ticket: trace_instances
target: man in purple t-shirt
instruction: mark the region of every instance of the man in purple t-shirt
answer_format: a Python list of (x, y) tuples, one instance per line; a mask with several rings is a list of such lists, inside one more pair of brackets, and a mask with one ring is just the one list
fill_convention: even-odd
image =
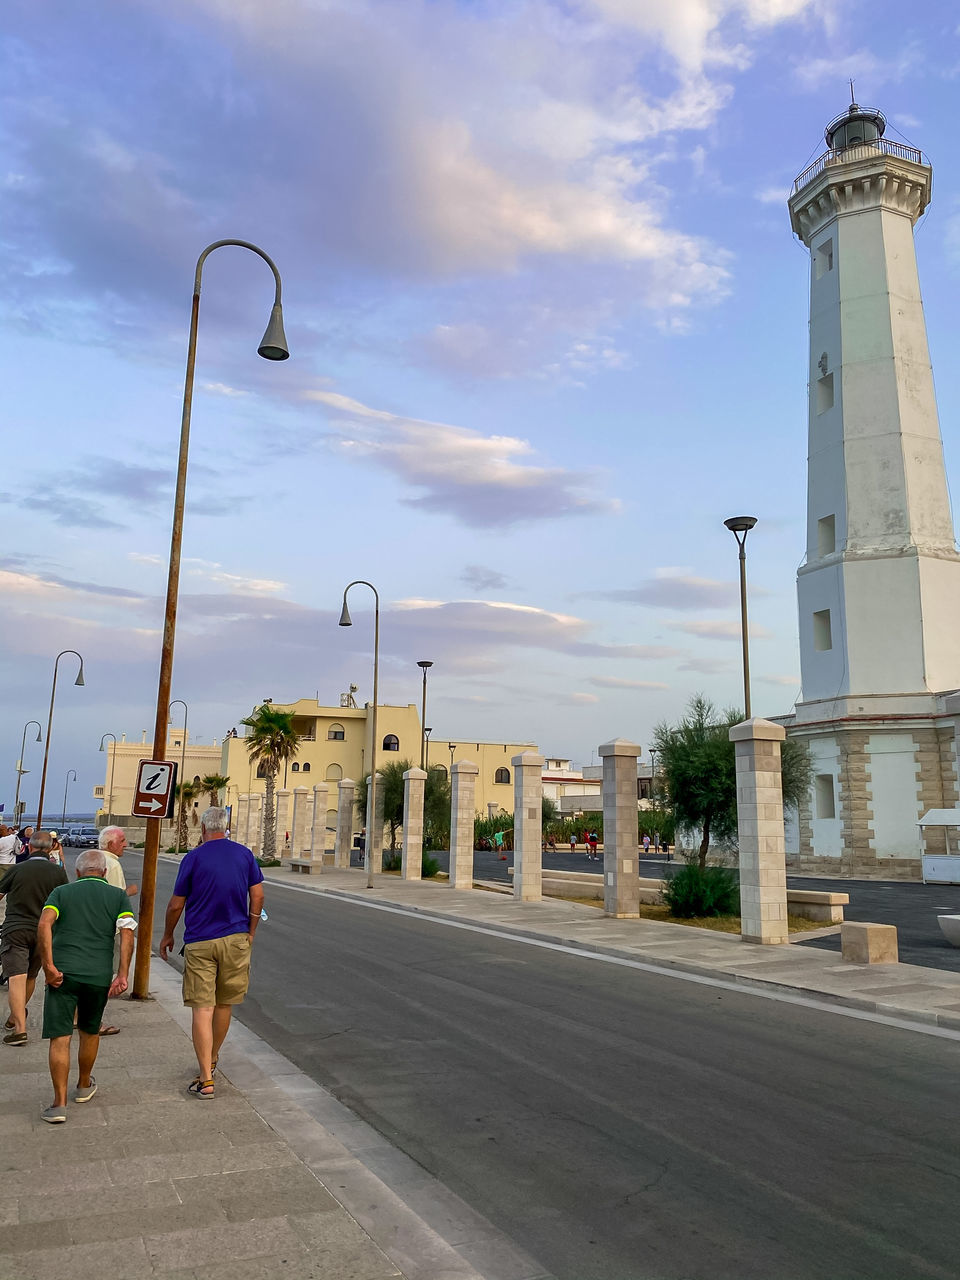
[(164, 935), (160, 943), (160, 955), (166, 960), (174, 945), (174, 932), (185, 907), (183, 1003), (192, 1009), (192, 1036), (199, 1072), (188, 1088), (197, 1098), (214, 1098), (214, 1078), (219, 1052), (228, 1031), (234, 1005), (241, 1003), (248, 989), (251, 946), (262, 912), (264, 897), (262, 872), (249, 848), (226, 838), (228, 815), (224, 808), (208, 807), (201, 819), (202, 843), (184, 856), (166, 912)]

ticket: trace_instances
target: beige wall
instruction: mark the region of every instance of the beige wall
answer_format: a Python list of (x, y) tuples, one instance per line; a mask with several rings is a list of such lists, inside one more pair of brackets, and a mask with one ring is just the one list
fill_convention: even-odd
[[(336, 784), (342, 776), (358, 780), (369, 774), (372, 728), (369, 704), (359, 708), (323, 707), (316, 700), (302, 699), (292, 704), (274, 704), (278, 709), (294, 714), (294, 728), (302, 735), (297, 756), (278, 777), (278, 786), (308, 786), (325, 781), (331, 788), (331, 804), (335, 804)], [(492, 802), (510, 812), (513, 808), (513, 773), (510, 757), (525, 750), (537, 750), (536, 743), (493, 743), (456, 739), (453, 760), (471, 760), (479, 766), (475, 805), (484, 814)], [(413, 703), (406, 706), (381, 705), (378, 709), (378, 764), (405, 759), (419, 766), (421, 738), (418, 708)], [(265, 785), (249, 761), (244, 738), (229, 738), (224, 741), (220, 771), (231, 778), (227, 801), (234, 804), (239, 794), (263, 792)], [(451, 761), (450, 741), (433, 739), (429, 744), (429, 767), (442, 766), (448, 773)], [(398, 751), (384, 750), (383, 740), (392, 735), (397, 739)], [(509, 781), (496, 782), (497, 769), (507, 769)], [(330, 735), (343, 733), (342, 739)]]
[[(105, 768), (104, 781), (94, 792), (100, 806), (97, 818), (101, 826), (107, 819), (108, 813), (123, 826), (130, 820), (134, 788), (140, 761), (155, 758), (150, 742), (118, 742), (115, 747), (111, 740), (105, 744)], [(191, 744), (187, 734), (184, 770), (188, 780), (220, 772), (222, 749), (218, 744)], [(162, 758), (175, 761), (180, 769), (183, 753), (184, 738), (182, 729), (170, 730), (166, 753)], [(201, 810), (208, 801), (204, 796), (199, 803)], [(111, 765), (113, 765), (113, 788), (111, 800)], [(134, 824), (143, 826), (143, 819), (133, 819)]]

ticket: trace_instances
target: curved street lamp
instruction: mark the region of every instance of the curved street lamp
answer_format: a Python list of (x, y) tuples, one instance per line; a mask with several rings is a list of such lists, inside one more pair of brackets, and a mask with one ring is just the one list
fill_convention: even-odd
[[(208, 255), (221, 246), (243, 247), (261, 257), (271, 269), (275, 282), (275, 298), (266, 330), (258, 348), (258, 354), (267, 360), (282, 361), (290, 357), (283, 326), (280, 275), (272, 259), (259, 247), (247, 241), (228, 239), (212, 243), (203, 250), (196, 264), (188, 344), (177, 473), (153, 745), (154, 752), (165, 750), (172, 676), (179, 584), (185, 491), (194, 382), (202, 270)], [(147, 818), (143, 864), (143, 875), (132, 998), (147, 999), (148, 993), (158, 859), (163, 818)]]
[(59, 661), (64, 655), (71, 654), (78, 657), (79, 667), (78, 673), (74, 683), (78, 686), (84, 686), (83, 661), (82, 656), (75, 650), (63, 650), (56, 656), (48, 718), (47, 730), (37, 811), (36, 826), (37, 831), (42, 828), (43, 807), (53, 718)]
[(746, 562), (745, 544), (748, 532), (757, 525), (757, 518), (752, 516), (739, 516), (726, 519), (723, 524), (735, 535), (739, 549), (740, 596), (741, 608), (742, 656), (744, 692), (744, 718), (748, 721), (751, 717), (748, 620), (747, 613)]
[(73, 774), (73, 781), (77, 782), (77, 773), (75, 769), (71, 769), (67, 771), (65, 783), (61, 822), (61, 828), (65, 823), (67, 800), (67, 794), (70, 781), (70, 775)]
[[(364, 580), (356, 580), (347, 585), (344, 591), (342, 609), (338, 625), (345, 627), (353, 626), (347, 603), (348, 592), (354, 585), (366, 585), (373, 592), (375, 603), (374, 649), (371, 757), (371, 778), (369, 792), (369, 809), (371, 816), (371, 828), (367, 836), (367, 847), (365, 851), (365, 859), (367, 871), (367, 888), (373, 888), (373, 868), (374, 830), (377, 820), (377, 774), (378, 720), (377, 712), (378, 696), (379, 662), (380, 601), (378, 592), (372, 584)], [(378, 836), (378, 844), (382, 837), (382, 831)]]
[(425, 754), (426, 732), (425, 728), (427, 693), (427, 670), (433, 666), (433, 662), (428, 660), (421, 660), (416, 663), (423, 670), (422, 693), (421, 738), (420, 768), (425, 770)]
[(109, 732), (102, 735), (99, 746), (99, 752), (105, 752), (104, 742), (108, 738), (112, 739), (113, 746), (110, 756), (110, 771), (108, 803), (107, 821), (105, 825), (111, 825), (112, 819), (112, 806), (114, 790), (114, 776), (116, 753), (117, 739), (114, 734)]
[(19, 800), (22, 776), (29, 771), (23, 768), (23, 760), (25, 749), (26, 731), (32, 725), (36, 725), (38, 730), (36, 742), (40, 743), (42, 739), (40, 723), (32, 720), (25, 724), (23, 731), (20, 756), (17, 765), (17, 775), (14, 812), (15, 825), (19, 826), (20, 820), (20, 804)]
[[(168, 717), (172, 716), (172, 706), (181, 705), (184, 711), (181, 747), (180, 776), (179, 781), (181, 788), (185, 782), (185, 759), (187, 738), (188, 706), (184, 700), (177, 699), (170, 702), (168, 710)], [(180, 833), (179, 808), (175, 810), (178, 816), (175, 820), (176, 826), (176, 854), (179, 858), (180, 850)]]

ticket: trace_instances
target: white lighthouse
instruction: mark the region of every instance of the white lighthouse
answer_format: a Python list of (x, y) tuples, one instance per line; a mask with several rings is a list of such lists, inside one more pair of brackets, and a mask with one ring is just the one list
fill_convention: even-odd
[(927, 808), (953, 806), (957, 797), (952, 721), (944, 718), (943, 695), (960, 687), (960, 555), (956, 549), (912, 231), (931, 198), (932, 169), (918, 150), (886, 139), (883, 113), (854, 104), (826, 129), (826, 150), (797, 180), (789, 204), (792, 228), (810, 252), (809, 434), (806, 557), (797, 575), (802, 694), (788, 728), (808, 741), (816, 766), (816, 786), (799, 820), (800, 865), (859, 874), (914, 875), (919, 867), (918, 818)]

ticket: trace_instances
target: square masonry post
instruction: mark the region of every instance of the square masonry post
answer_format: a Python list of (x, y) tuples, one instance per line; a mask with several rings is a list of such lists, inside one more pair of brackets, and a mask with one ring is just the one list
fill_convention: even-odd
[(542, 775), (544, 757), (532, 751), (526, 751), (512, 758), (511, 762), (514, 770), (514, 872), (513, 895), (518, 901), (540, 901), (542, 897)]
[(449, 884), (452, 889), (472, 889), (473, 879), (475, 804), (476, 781), (479, 774), (479, 767), (473, 762), (462, 760), (453, 765), (451, 773), (451, 830), (449, 864)]
[(250, 804), (250, 794), (243, 794), (238, 797), (235, 828), (235, 837), (238, 842), (244, 845), (249, 845), (248, 831)]
[(365, 860), (369, 859), (368, 867), (372, 867), (373, 873), (378, 874), (382, 872), (384, 812), (384, 796), (382, 775), (377, 772), (376, 799), (377, 812), (375, 816), (371, 814), (370, 800), (371, 796), (371, 776), (367, 777), (366, 828), (366, 839)]
[(340, 868), (349, 868), (353, 834), (356, 782), (349, 778), (343, 778), (338, 783), (337, 826), (335, 848), (335, 867)]
[(311, 818), (310, 841), (311, 858), (319, 863), (318, 869), (322, 868), (324, 855), (326, 847), (326, 818), (328, 799), (328, 785), (324, 783), (318, 783), (313, 785), (313, 805)]
[(404, 880), (421, 880), (424, 818), (424, 801), (427, 772), (416, 767), (403, 772), (404, 788), (401, 873)]
[(788, 942), (785, 851), (781, 775), (781, 744), (786, 735), (783, 727), (766, 720), (755, 718), (732, 727), (728, 735), (735, 745), (741, 906), (741, 936), (746, 941), (768, 944), (779, 944)]
[(287, 850), (286, 834), (290, 829), (290, 806), (291, 792), (285, 788), (276, 790), (276, 804), (275, 815), (277, 856), (282, 859)]
[(308, 821), (308, 799), (309, 793), (307, 787), (301, 785), (293, 789), (293, 813), (291, 827), (291, 853), (294, 858), (301, 858), (305, 850)]
[(618, 918), (639, 918), (638, 794), (637, 779), (637, 762), (641, 747), (630, 740), (616, 739), (598, 747), (602, 763), (602, 789), (604, 852), (604, 910), (606, 915)]

